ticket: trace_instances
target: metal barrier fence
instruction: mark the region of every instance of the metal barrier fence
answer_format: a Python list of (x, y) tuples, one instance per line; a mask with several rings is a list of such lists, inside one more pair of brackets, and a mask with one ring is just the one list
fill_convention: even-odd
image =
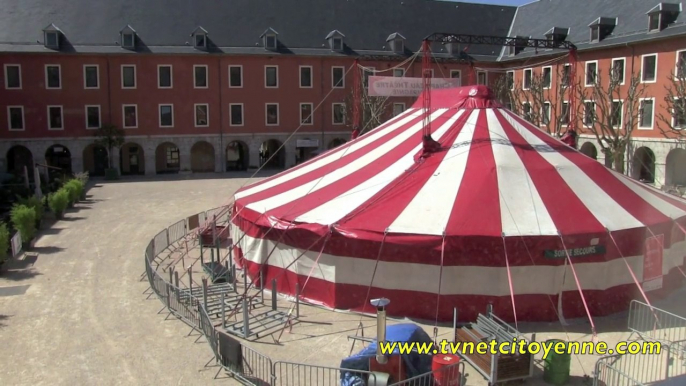
[(449, 385), (459, 385), (464, 386), (466, 382), (465, 371), (465, 363), (461, 361), (459, 362), (428, 373), (419, 375), (390, 385), (388, 386), (426, 386)]
[(341, 385), (343, 378), (359, 377), (366, 381), (364, 384), (376, 384), (377, 379), (375, 374), (369, 371), (336, 368), (330, 367), (310, 365), (281, 361), (273, 363), (273, 376), (271, 386), (294, 386), (307, 385), (336, 386)]
[(175, 242), (186, 236), (186, 220), (181, 220), (176, 223), (168, 227), (168, 240), (170, 244)]
[(594, 371), (595, 373), (593, 386), (636, 386), (641, 385), (641, 382), (633, 378), (628, 374), (618, 369), (613, 366), (614, 362), (620, 359), (622, 355), (616, 354), (618, 355), (607, 356), (599, 359), (596, 363)]
[(642, 338), (648, 340), (655, 340), (667, 343), (686, 340), (686, 318), (665, 311), (648, 305), (639, 301), (633, 300), (630, 305), (628, 323), (628, 328), (632, 333), (636, 333)]
[(659, 354), (642, 353), (636, 354), (615, 354), (602, 357), (596, 362), (595, 371), (595, 385), (601, 386), (608, 385), (616, 386), (649, 384), (686, 374), (686, 364), (684, 360), (686, 341), (680, 341), (669, 344), (663, 344)]

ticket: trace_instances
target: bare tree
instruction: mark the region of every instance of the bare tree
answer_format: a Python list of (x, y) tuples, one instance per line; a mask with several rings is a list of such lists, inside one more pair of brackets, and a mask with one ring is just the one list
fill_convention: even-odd
[[(360, 91), (360, 98), (358, 106), (360, 115), (360, 135), (367, 131), (379, 126), (388, 119), (389, 109), (390, 105), (388, 97), (370, 96), (366, 84), (367, 75), (371, 75), (371, 72), (366, 72), (362, 69), (356, 69), (361, 72), (362, 86)], [(345, 97), (343, 101), (345, 105), (345, 119), (346, 125), (352, 127), (354, 114), (353, 115), (354, 107), (356, 102), (354, 96), (354, 89), (350, 87), (350, 91)]]
[(627, 85), (622, 85), (622, 78), (610, 68), (606, 81), (600, 72), (593, 75), (586, 74), (585, 83), (577, 86), (579, 103), (585, 106), (582, 121), (585, 128), (595, 135), (597, 141), (605, 157), (605, 165), (612, 168), (621, 173), (625, 173), (625, 159), (627, 147), (631, 139), (632, 134), (638, 123), (641, 106), (640, 98), (644, 95), (647, 86), (641, 82), (640, 74), (632, 72), (628, 75), (628, 81)]
[(677, 73), (672, 72), (668, 77), (669, 82), (665, 87), (667, 93), (661, 105), (662, 111), (658, 116), (658, 126), (663, 134), (669, 138), (675, 138), (682, 139), (686, 136), (683, 129), (686, 128), (686, 62), (680, 61), (678, 68)]
[[(521, 115), (534, 125), (544, 128), (548, 133), (559, 138), (570, 122), (571, 110), (568, 100), (571, 93), (569, 67), (565, 65), (556, 66), (557, 70), (556, 82), (554, 82), (552, 67), (544, 67), (551, 69), (547, 72), (542, 71), (535, 73), (532, 68), (529, 76), (526, 69), (523, 73), (525, 78), (520, 82), (515, 82), (507, 74), (498, 78), (494, 86), (496, 98), (516, 113)], [(581, 111), (580, 105), (576, 104), (575, 111)]]

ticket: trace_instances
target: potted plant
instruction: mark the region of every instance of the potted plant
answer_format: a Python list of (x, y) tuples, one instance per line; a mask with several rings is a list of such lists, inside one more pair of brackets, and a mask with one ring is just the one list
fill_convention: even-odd
[(21, 233), (22, 242), (25, 248), (23, 249), (28, 249), (30, 241), (33, 239), (36, 230), (35, 225), (35, 211), (34, 209), (24, 205), (15, 204), (12, 208), (10, 214), (11, 221), (15, 229)]
[(61, 219), (64, 211), (67, 207), (69, 199), (69, 195), (67, 191), (61, 188), (58, 192), (48, 195), (48, 204), (51, 210), (55, 215), (56, 219)]
[(105, 124), (99, 128), (95, 134), (97, 138), (95, 143), (103, 146), (108, 149), (108, 154), (109, 166), (105, 171), (105, 178), (108, 180), (114, 180), (119, 178), (118, 170), (113, 165), (113, 149), (116, 147), (121, 147), (125, 141), (125, 134), (123, 130), (112, 124)]
[(89, 178), (89, 173), (87, 172), (81, 172), (83, 173), (78, 173), (75, 175), (75, 179), (79, 180), (81, 182), (82, 188), (80, 196), (80, 201), (85, 201), (86, 199), (86, 191), (85, 186), (86, 188)]
[(84, 189), (82, 184), (80, 180), (76, 179), (72, 179), (67, 182), (63, 187), (68, 193), (69, 197), (69, 206), (72, 207), (79, 199)]
[(10, 241), (10, 236), (8, 228), (6, 224), (0, 222), (0, 265), (4, 264), (7, 259)]
[(26, 206), (32, 208), (35, 212), (35, 223), (36, 229), (40, 229), (44, 212), (44, 202), (40, 199), (35, 196), (31, 196), (27, 198), (18, 197), (18, 204)]

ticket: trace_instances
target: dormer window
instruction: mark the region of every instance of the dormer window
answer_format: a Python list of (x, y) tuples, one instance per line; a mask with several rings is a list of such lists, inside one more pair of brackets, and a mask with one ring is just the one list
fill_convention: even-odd
[(554, 47), (559, 47), (561, 43), (566, 40), (569, 32), (569, 28), (553, 27), (545, 35), (548, 41), (552, 42)]
[(129, 24), (120, 31), (121, 39), (120, 43), (122, 48), (131, 49), (135, 49), (135, 40), (136, 32)]
[(276, 50), (278, 46), (278, 40), (277, 38), (278, 32), (271, 28), (269, 28), (262, 34), (261, 38), (263, 39), (263, 45), (265, 49), (272, 50)]
[(192, 35), (194, 48), (200, 49), (203, 50), (207, 48), (207, 38), (208, 32), (203, 28), (199, 26), (195, 29), (191, 35)]
[(401, 35), (402, 34), (396, 32), (390, 35), (389, 36), (386, 41), (389, 43), (390, 47), (391, 50), (396, 53), (404, 53), (404, 45), (405, 37)]
[(649, 19), (649, 23), (648, 32), (655, 32), (660, 31), (666, 28), (671, 24), (675, 22), (681, 10), (681, 3), (660, 3), (647, 12)]
[(514, 40), (513, 45), (508, 45), (508, 56), (514, 56), (520, 53), (526, 46), (526, 42), (527, 38), (525, 37), (520, 36), (516, 36)]
[(617, 19), (608, 17), (599, 17), (599, 18), (590, 24), (589, 23), (590, 33), (590, 42), (598, 42), (603, 40), (612, 33), (617, 23)]
[(341, 32), (337, 30), (333, 30), (327, 35), (325, 39), (328, 40), (331, 51), (339, 51), (339, 52), (344, 50), (344, 36)]
[(45, 47), (53, 49), (59, 49), (60, 43), (61, 30), (54, 25), (55, 24), (51, 24), (43, 30), (44, 34), (44, 43)]

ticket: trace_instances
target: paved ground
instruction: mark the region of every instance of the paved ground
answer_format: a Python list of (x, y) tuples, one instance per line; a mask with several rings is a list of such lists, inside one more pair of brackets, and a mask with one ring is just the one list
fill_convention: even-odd
[[(196, 343), (197, 334), (186, 337), (190, 329), (180, 321), (157, 314), (162, 304), (155, 298), (146, 299), (147, 282), (138, 281), (144, 270), (143, 252), (150, 238), (162, 229), (182, 218), (226, 203), (233, 191), (245, 182), (243, 174), (207, 179), (177, 177), (166, 180), (130, 180), (114, 183), (101, 182), (90, 190), (88, 201), (69, 211), (65, 218), (42, 232), (34, 250), (37, 255), (35, 263), (9, 270), (4, 268), (0, 278), (0, 385), (80, 385), (235, 384), (229, 379), (212, 380), (217, 368), (205, 368), (204, 364), (210, 359), (210, 349), (201, 337)], [(294, 326), (292, 333), (284, 333), (280, 344), (275, 344), (272, 335), (246, 344), (276, 360), (288, 360), (335, 367), (349, 352), (351, 343), (345, 336), (354, 334), (358, 323), (363, 322), (366, 336), (374, 336), (375, 319), (304, 306), (301, 310), (302, 322)], [(614, 341), (627, 339), (625, 314), (595, 320), (603, 340)], [(520, 324), (521, 330), (538, 332), (537, 340), (566, 337), (559, 324)], [(572, 362), (573, 384), (582, 384), (584, 374), (591, 374), (596, 358), (583, 357)], [(566, 328), (572, 340), (589, 340), (590, 329), (586, 320), (575, 320)], [(686, 306), (682, 291), (659, 305), (682, 315)], [(468, 368), (468, 385), (485, 385), (481, 377)], [(543, 383), (537, 371), (537, 379), (526, 383), (531, 385)], [(439, 335), (448, 337), (449, 328), (440, 328)], [(278, 304), (283, 309), (288, 309), (290, 304), (282, 299)], [(432, 334), (433, 326), (426, 325), (427, 331)]]

